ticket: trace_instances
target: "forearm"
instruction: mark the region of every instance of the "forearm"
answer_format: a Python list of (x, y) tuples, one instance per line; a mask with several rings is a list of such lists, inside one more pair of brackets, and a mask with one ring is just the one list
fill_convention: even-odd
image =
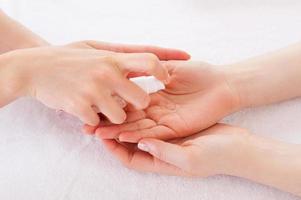
[(47, 41), (44, 40), (23, 26), (6, 15), (0, 9), (0, 54), (3, 53), (13, 50), (18, 49), (34, 47), (48, 45)]
[(265, 138), (257, 136), (252, 135), (249, 139), (248, 144), (248, 152), (240, 162), (240, 163), (244, 163), (238, 168), (240, 169), (236, 171), (231, 175), (233, 175), (245, 178), (267, 185), (301, 196), (301, 145), (294, 144), (290, 144), (274, 140), (270, 138)]
[(20, 97), (25, 96), (28, 94), (28, 81), (29, 77), (27, 72), (26, 74), (25, 72), (27, 68), (26, 66), (22, 67), (18, 66), (18, 61), (19, 63), (20, 58), (14, 57), (12, 51), (11, 52), (5, 53), (0, 55), (0, 108), (8, 104), (16, 99)]
[(299, 87), (301, 84), (301, 42), (283, 49), (234, 64), (229, 66), (226, 71), (229, 83), (237, 92), (241, 101), (241, 107), (247, 107), (263, 105), (281, 101), (301, 96), (301, 88)]

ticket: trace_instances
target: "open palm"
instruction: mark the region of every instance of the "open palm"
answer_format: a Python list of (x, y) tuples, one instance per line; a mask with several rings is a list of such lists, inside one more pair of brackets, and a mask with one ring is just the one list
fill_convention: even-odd
[(156, 138), (164, 140), (191, 135), (214, 124), (225, 116), (236, 110), (239, 102), (236, 93), (231, 88), (227, 82), (226, 77), (222, 70), (206, 63), (196, 62), (168, 61), (165, 64), (169, 71), (171, 79), (165, 90), (151, 95), (151, 103), (147, 109), (140, 111), (130, 108), (127, 109), (127, 122), (120, 125), (106, 125), (99, 127), (95, 133), (104, 139), (118, 138), (120, 141), (136, 143), (142, 138)]

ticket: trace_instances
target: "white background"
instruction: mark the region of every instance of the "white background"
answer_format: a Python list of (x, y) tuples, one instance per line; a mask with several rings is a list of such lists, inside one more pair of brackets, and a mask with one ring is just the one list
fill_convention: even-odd
[[(143, 44), (152, 44), (171, 47), (181, 48), (191, 53), (193, 60), (203, 60), (222, 65), (282, 47), (300, 40), (301, 30), (301, 1), (296, 0), (254, 1), (216, 0), (155, 0), (149, 1), (135, 0), (129, 1), (119, 0), (0, 0), (0, 7), (13, 17), (18, 20), (53, 44), (61, 44), (77, 40), (92, 39), (115, 42)], [(273, 199), (278, 200), (299, 198), (271, 188), (237, 178), (225, 176), (217, 176), (205, 179), (192, 179), (140, 173), (126, 169), (108, 153), (97, 139), (85, 135), (80, 132), (80, 122), (65, 115), (60, 116), (36, 102), (28, 99), (22, 99), (0, 110), (0, 199), (132, 199), (250, 199)], [(301, 103), (299, 99), (288, 102), (256, 109), (242, 111), (226, 119), (228, 123), (239, 125), (259, 134), (272, 136), (290, 142), (301, 143)]]

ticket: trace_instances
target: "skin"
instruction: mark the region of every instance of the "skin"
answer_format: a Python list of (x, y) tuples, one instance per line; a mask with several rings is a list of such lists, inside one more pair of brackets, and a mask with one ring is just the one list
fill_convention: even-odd
[(78, 117), (84, 122), (91, 125), (96, 125), (100, 122), (97, 112), (101, 112), (113, 123), (121, 123), (126, 119), (126, 114), (116, 101), (113, 100), (112, 95), (117, 95), (133, 105), (138, 109), (145, 108), (149, 102), (149, 96), (139, 87), (127, 79), (127, 75), (131, 72), (142, 73), (153, 75), (162, 81), (168, 81), (168, 75), (167, 71), (160, 63), (157, 57), (152, 54), (134, 54), (124, 54), (114, 53), (109, 55), (102, 51), (98, 50), (88, 50), (53, 47), (38, 48), (12, 51), (1, 56), (1, 85), (7, 84), (11, 87), (3, 91), (1, 105), (5, 105), (16, 98), (23, 96), (31, 96), (42, 102), (48, 107), (65, 111)]
[(186, 53), (179, 50), (163, 48), (152, 46), (129, 45), (115, 44), (93, 41), (82, 41), (63, 46), (50, 46), (47, 42), (1, 12), (0, 13), (0, 30), (1, 35), (0, 42), (0, 76), (1, 80), (0, 99), (0, 107), (4, 106), (22, 96), (32, 96), (46, 105), (51, 108), (65, 111), (76, 116), (84, 122), (90, 125), (99, 125), (99, 118), (97, 113), (101, 112), (113, 123), (121, 123), (126, 119), (126, 114), (116, 99), (120, 101), (127, 101), (139, 109), (145, 108), (149, 102), (149, 96), (141, 89), (127, 79), (129, 77), (141, 75), (153, 75), (163, 82), (168, 82), (169, 76), (166, 69), (158, 60), (180, 59), (187, 60), (190, 56)]
[(103, 142), (109, 151), (127, 167), (136, 170), (146, 172), (152, 172), (170, 175), (194, 177), (206, 177), (219, 174), (226, 174), (245, 178), (290, 192), (297, 195), (301, 195), (301, 191), (300, 187), (301, 181), (301, 161), (300, 157), (301, 149), (301, 145), (289, 144), (272, 139), (256, 136), (244, 129), (223, 124), (217, 124), (199, 133), (184, 138), (165, 141), (151, 138), (147, 138), (140, 140), (138, 147), (122, 144), (115, 140), (103, 139)]
[[(162, 173), (170, 175), (191, 176), (195, 177), (196, 176), (206, 177), (208, 176), (227, 172), (232, 169), (233, 162), (237, 162), (236, 160), (243, 155), (246, 151), (236, 151), (236, 149), (244, 147), (245, 142), (244, 137), (248, 137), (249, 135), (247, 131), (242, 129), (220, 124), (201, 132), (187, 137), (165, 141), (152, 138), (141, 139), (136, 149), (135, 146), (124, 145), (114, 140), (104, 139), (102, 140), (111, 153), (121, 160), (124, 165), (137, 170), (144, 171)], [(233, 154), (231, 160), (228, 159), (228, 155)], [(219, 168), (218, 166), (223, 166), (223, 168)], [(221, 150), (223, 153), (219, 154)]]
[[(237, 63), (225, 66), (218, 66), (197, 62), (193, 63), (181, 62), (166, 62), (171, 76), (167, 89), (151, 96), (151, 104), (142, 112), (128, 107), (128, 118), (126, 123), (119, 125), (113, 125), (109, 123), (103, 123), (95, 132), (104, 142), (109, 151), (128, 167), (141, 171), (161, 173), (172, 175), (176, 175), (206, 177), (217, 174), (226, 174), (245, 178), (290, 192), (297, 195), (301, 195), (301, 161), (300, 157), (301, 145), (286, 143), (254, 135), (243, 129), (222, 124), (212, 125), (225, 116), (235, 111), (243, 108), (270, 104), (301, 96), (300, 87), (295, 87), (301, 84), (301, 42), (283, 49)], [(124, 142), (138, 143), (137, 147)], [(147, 128), (146, 122), (150, 124)]]
[(120, 141), (137, 143), (142, 138), (149, 137), (161, 139), (170, 139), (180, 137), (187, 136), (206, 128), (214, 124), (228, 114), (235, 111), (239, 108), (238, 97), (228, 83), (224, 74), (217, 68), (213, 68), (210, 64), (199, 62), (180, 62), (172, 61), (164, 64), (168, 69), (171, 78), (169, 84), (166, 85), (166, 90), (160, 92), (152, 95), (150, 105), (144, 110), (137, 110), (128, 108), (127, 117), (127, 123), (116, 126), (115, 125), (99, 127), (95, 133), (104, 139), (119, 138)]
[(1, 34), (0, 41), (0, 54), (10, 51), (18, 49), (37, 47), (50, 45), (48, 43), (48, 42), (29, 30), (19, 23), (6, 15), (3, 11), (0, 10), (0, 36)]
[(103, 139), (116, 138), (125, 142), (137, 142), (140, 138), (151, 137), (162, 139), (171, 139), (169, 138), (188, 136), (209, 127), (217, 122), (224, 117), (236, 111), (244, 108), (265, 105), (290, 99), (301, 96), (301, 90), (295, 86), (301, 84), (300, 74), (301, 74), (300, 62), (301, 43), (299, 43), (277, 51), (229, 65), (221, 66), (217, 66), (201, 62), (194, 62), (170, 61), (165, 63), (171, 77), (170, 83), (166, 85), (167, 89), (151, 96), (151, 101), (150, 106), (143, 111), (136, 111), (132, 109), (128, 109), (128, 123), (120, 125), (110, 125), (95, 127), (85, 127), (86, 131), (94, 132)]
[[(100, 72), (104, 69), (111, 75), (123, 78), (127, 77), (153, 73), (167, 83), (167, 89), (151, 96), (151, 102), (147, 108), (142, 111), (136, 109), (144, 107), (142, 102), (137, 98), (128, 99), (134, 106), (128, 105), (126, 109), (127, 117), (125, 124), (112, 126), (111, 122), (106, 121), (100, 122), (103, 127), (96, 131), (110, 152), (118, 158), (128, 167), (142, 171), (156, 172), (172, 175), (205, 177), (217, 174), (227, 174), (246, 178), (300, 195), (301, 174), (300, 145), (284, 143), (268, 138), (261, 137), (250, 134), (247, 130), (222, 124), (211, 126), (224, 116), (242, 108), (273, 103), (300, 96), (301, 90), (295, 86), (301, 84), (300, 73), (301, 75), (300, 60), (301, 45), (299, 44), (268, 54), (228, 66), (218, 67), (204, 63), (169, 62), (157, 64), (160, 70), (159, 75), (151, 63), (158, 62), (158, 58), (162, 60), (185, 59), (190, 58), (187, 54), (180, 51), (147, 46), (132, 46), (89, 41), (78, 42), (62, 47), (49, 47), (12, 51), (13, 50), (33, 47), (48, 46), (48, 43), (19, 24), (0, 12), (0, 53), (4, 53), (0, 58), (0, 103), (2, 107), (21, 96), (32, 95), (51, 107), (64, 109), (66, 105), (71, 106), (71, 113), (79, 107), (87, 108), (90, 112), (91, 116), (83, 120), (92, 124), (100, 121), (96, 113), (105, 107), (96, 105), (95, 100), (95, 91), (107, 91), (113, 103), (112, 95), (116, 93), (126, 99), (130, 97), (122, 96), (114, 87), (98, 88), (91, 90), (93, 86), (111, 82)], [(67, 96), (65, 100), (72, 99), (70, 103), (58, 103), (56, 98), (61, 98)], [(163, 64), (169, 71), (172, 77), (166, 81), (164, 69)], [(86, 131), (93, 132), (99, 127), (95, 126), (85, 126)], [(127, 143), (118, 142), (114, 139), (118, 137), (121, 141), (138, 142), (138, 146)], [(152, 53), (158, 56), (154, 58), (148, 54), (134, 54), (136, 53)], [(106, 115), (110, 120), (114, 121), (116, 116)], [(87, 110), (79, 109), (81, 114), (75, 113), (80, 116)], [(152, 61), (140, 63), (141, 59)], [(84, 61), (89, 63), (84, 70)], [(82, 87), (84, 83), (91, 87), (86, 88)], [(128, 63), (135, 68), (129, 70)], [(120, 113), (122, 109), (115, 104)], [(129, 55), (125, 55), (120, 53), (134, 53)], [(75, 100), (68, 95), (74, 95)], [(147, 68), (140, 69), (141, 65)], [(53, 83), (57, 84), (55, 88)]]

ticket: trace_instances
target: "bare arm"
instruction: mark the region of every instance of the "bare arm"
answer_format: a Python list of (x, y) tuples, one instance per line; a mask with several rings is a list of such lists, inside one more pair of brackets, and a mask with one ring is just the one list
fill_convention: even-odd
[(189, 137), (179, 139), (166, 142), (158, 139), (146, 138), (139, 141), (138, 146), (141, 151), (131, 147), (122, 145), (114, 140), (104, 139), (103, 141), (108, 149), (114, 155), (130, 168), (141, 171), (161, 173), (165, 174), (182, 176), (205, 177), (220, 174), (225, 174), (245, 178), (289, 192), (301, 196), (301, 161), (300, 157), (301, 151), (301, 145), (287, 143), (275, 140), (271, 138), (262, 137), (250, 134), (247, 130), (222, 124), (217, 125)]
[(226, 72), (228, 75), (230, 84), (239, 94), (241, 106), (244, 107), (257, 106), (282, 101), (301, 96), (301, 90), (299, 86), (301, 85), (301, 42), (271, 53), (266, 54), (233, 64)]
[(2, 11), (0, 9), (0, 54), (3, 53), (13, 50), (18, 49), (34, 47), (47, 45), (49, 43), (37, 35), (32, 32), (28, 29), (9, 17)]
[(245, 157), (240, 159), (245, 160), (245, 164), (232, 174), (238, 176), (245, 178), (264, 184), (268, 185), (273, 186), (282, 190), (290, 192), (297, 195), (301, 196), (301, 161), (300, 157), (301, 153), (301, 144), (292, 144), (279, 141), (269, 138), (260, 137), (252, 135), (248, 143), (249, 154), (245, 155)]

